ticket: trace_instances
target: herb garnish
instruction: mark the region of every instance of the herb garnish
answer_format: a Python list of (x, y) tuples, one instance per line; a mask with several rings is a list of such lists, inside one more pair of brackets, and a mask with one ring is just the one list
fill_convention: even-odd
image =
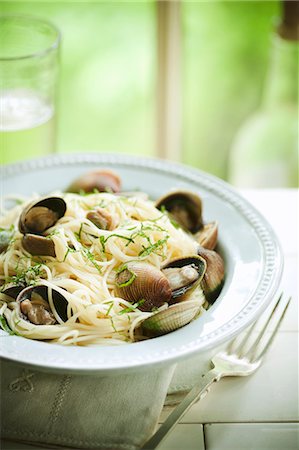
[(167, 241), (169, 237), (168, 234), (164, 239), (160, 239), (156, 242), (146, 247), (143, 246), (143, 249), (139, 254), (140, 257), (148, 256), (150, 254), (163, 247), (163, 246)]
[(124, 280), (123, 282), (119, 283), (116, 282), (117, 286), (120, 287), (124, 287), (128, 286), (132, 284), (136, 277), (136, 274), (127, 267), (127, 265), (122, 265), (121, 268), (117, 270), (117, 274), (122, 274), (125, 270), (129, 276), (130, 274), (130, 277), (129, 278)]
[(129, 245), (129, 243), (134, 242), (133, 238), (131, 237), (124, 236), (116, 233), (113, 233), (106, 237), (102, 236), (100, 236), (100, 244), (101, 242), (103, 252), (105, 252), (105, 245), (109, 238), (110, 239), (112, 237), (118, 237), (128, 241), (128, 244), (126, 245)]
[(6, 318), (2, 315), (0, 315), (0, 327), (6, 332), (10, 335), (19, 335), (19, 334), (11, 329), (8, 324)]
[(83, 229), (84, 223), (82, 222), (80, 226), (79, 232), (78, 233), (76, 232), (74, 233), (78, 241), (81, 241), (81, 234)]
[(134, 312), (142, 305), (144, 304), (145, 300), (146, 299), (142, 299), (137, 302), (128, 307), (127, 307), (123, 309), (119, 312), (118, 311), (118, 315), (122, 315), (127, 313)]
[(36, 278), (41, 278), (41, 273), (44, 269), (42, 268), (43, 264), (39, 263), (38, 263), (24, 271), (18, 272), (14, 275), (7, 278), (7, 283), (11, 282), (12, 283), (16, 285), (22, 285), (20, 284), (29, 285), (34, 285), (36, 282)]
[(106, 314), (108, 317), (113, 306), (113, 300), (112, 302), (111, 300), (110, 305), (106, 313)]
[(90, 250), (83, 246), (82, 247), (82, 254), (84, 254), (87, 258), (94, 266), (97, 269), (100, 274), (102, 273), (102, 269), (101, 268), (97, 263), (95, 260), (95, 256)]
[(62, 261), (62, 262), (66, 262), (65, 261), (69, 253), (75, 253), (77, 250), (76, 249), (69, 246), (68, 247), (68, 248), (66, 252)]
[(114, 329), (115, 332), (119, 332), (118, 331), (115, 326), (114, 323), (113, 319), (114, 318), (110, 317), (111, 324), (113, 329)]

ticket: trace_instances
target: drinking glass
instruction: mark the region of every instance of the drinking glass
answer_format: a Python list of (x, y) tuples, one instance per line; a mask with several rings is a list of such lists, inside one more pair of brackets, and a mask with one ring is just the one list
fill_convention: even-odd
[(22, 16), (0, 16), (0, 160), (2, 164), (54, 152), (56, 148), (56, 124), (55, 109), (59, 64), (60, 33), (57, 28), (49, 22), (32, 17)]

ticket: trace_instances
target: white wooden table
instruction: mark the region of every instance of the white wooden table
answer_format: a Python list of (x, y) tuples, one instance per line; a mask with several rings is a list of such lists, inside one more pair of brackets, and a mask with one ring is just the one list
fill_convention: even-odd
[[(297, 290), (298, 276), (297, 268), (298, 248), (298, 192), (294, 190), (253, 190), (242, 192), (264, 215), (272, 225), (281, 242), (285, 258), (285, 267), (282, 288), (286, 294), (292, 296), (292, 301), (281, 328), (272, 347), (259, 370), (248, 378), (227, 378), (214, 385), (209, 394), (199, 402), (193, 406), (161, 446), (161, 450), (299, 450), (298, 377), (298, 294)], [(10, 450), (33, 449), (34, 447), (6, 442), (2, 442), (2, 450)], [(170, 412), (170, 408), (165, 408), (160, 421)]]
[[(291, 304), (276, 338), (260, 369), (255, 374), (245, 378), (226, 378), (214, 385), (208, 395), (192, 407), (161, 446), (161, 450), (299, 450), (298, 375), (298, 231), (298, 190), (272, 190), (250, 190), (241, 192), (268, 220), (278, 235), (283, 249), (285, 265), (282, 288), (285, 293), (292, 296)], [(172, 408), (165, 408), (160, 421), (169, 414)]]

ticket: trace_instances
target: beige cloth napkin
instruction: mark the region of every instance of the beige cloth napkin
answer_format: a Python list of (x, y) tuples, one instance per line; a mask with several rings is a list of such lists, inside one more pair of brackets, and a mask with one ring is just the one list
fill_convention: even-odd
[(164, 404), (171, 405), (180, 402), (187, 392), (210, 367), (210, 359), (218, 349), (214, 349), (209, 352), (201, 353), (175, 365), (156, 369), (150, 367), (140, 372), (109, 376), (56, 374), (46, 373), (2, 360), (0, 365), (1, 381), (1, 432), (2, 438), (37, 444), (41, 446), (48, 445), (76, 448), (118, 450), (136, 450), (154, 433)]
[(154, 431), (160, 415), (175, 366), (173, 365), (166, 368), (152, 369), (140, 372), (109, 376), (56, 374), (39, 372), (7, 361), (1, 361), (1, 432), (3, 438), (44, 445), (48, 444), (74, 448), (132, 450), (136, 449), (142, 445)]

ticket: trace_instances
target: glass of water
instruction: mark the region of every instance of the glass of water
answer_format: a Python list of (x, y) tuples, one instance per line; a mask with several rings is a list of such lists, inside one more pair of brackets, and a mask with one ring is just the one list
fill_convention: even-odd
[(50, 23), (33, 17), (19, 16), (0, 16), (0, 160), (2, 164), (51, 153), (56, 150), (56, 134), (55, 111), (59, 63), (60, 34), (57, 28)]

